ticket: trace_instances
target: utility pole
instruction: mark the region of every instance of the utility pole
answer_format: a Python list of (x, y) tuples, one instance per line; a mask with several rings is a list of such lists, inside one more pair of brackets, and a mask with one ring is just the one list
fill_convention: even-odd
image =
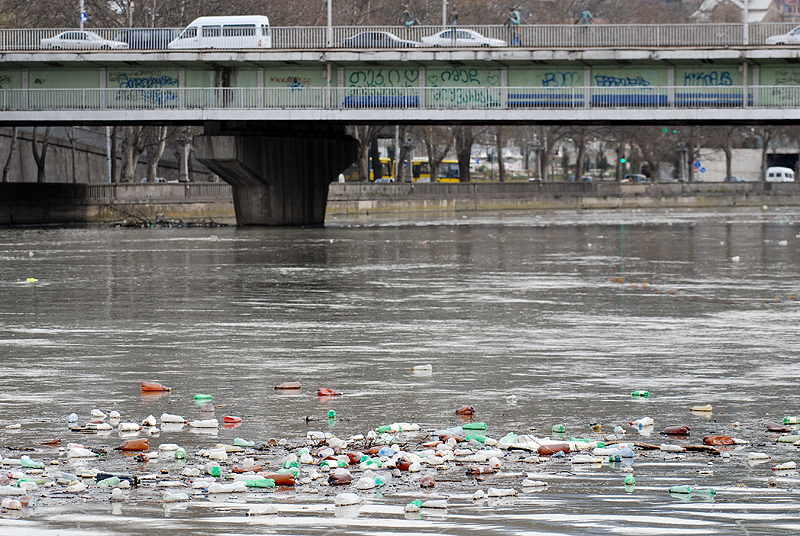
[(82, 32), (84, 29), (84, 23), (87, 17), (86, 16), (85, 9), (84, 0), (80, 0), (79, 11), (79, 27)]

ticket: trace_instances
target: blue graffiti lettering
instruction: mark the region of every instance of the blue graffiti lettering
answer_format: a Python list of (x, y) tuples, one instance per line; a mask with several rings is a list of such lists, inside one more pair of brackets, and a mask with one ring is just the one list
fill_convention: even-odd
[(559, 71), (557, 72), (545, 72), (543, 78), (542, 83), (543, 87), (568, 87), (580, 85), (581, 79), (579, 72), (567, 71), (563, 72)]
[(601, 75), (595, 76), (596, 85), (599, 87), (610, 87), (649, 86), (652, 84), (646, 80), (641, 76), (636, 76), (635, 78), (627, 77), (617, 77)]
[(731, 86), (733, 83), (729, 71), (724, 71), (720, 72), (716, 71), (701, 72), (687, 72), (684, 76), (684, 86)]

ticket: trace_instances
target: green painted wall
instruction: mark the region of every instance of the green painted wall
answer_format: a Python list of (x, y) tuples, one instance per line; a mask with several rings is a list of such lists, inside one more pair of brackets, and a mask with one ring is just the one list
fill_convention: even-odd
[(22, 86), (22, 75), (21, 71), (17, 70), (10, 70), (6, 71), (0, 71), (0, 89), (20, 89)]
[(100, 69), (73, 69), (51, 68), (49, 69), (31, 69), (29, 72), (29, 88), (34, 89), (100, 88)]

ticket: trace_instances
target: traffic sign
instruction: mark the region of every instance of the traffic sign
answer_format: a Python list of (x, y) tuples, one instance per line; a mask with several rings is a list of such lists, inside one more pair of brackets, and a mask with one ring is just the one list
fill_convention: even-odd
[(87, 22), (88, 20), (88, 16), (86, 12), (82, 12), (80, 15), (80, 21), (83, 22)]
[(698, 161), (697, 160), (694, 164), (695, 169), (696, 168), (700, 168), (701, 167), (701, 163)]

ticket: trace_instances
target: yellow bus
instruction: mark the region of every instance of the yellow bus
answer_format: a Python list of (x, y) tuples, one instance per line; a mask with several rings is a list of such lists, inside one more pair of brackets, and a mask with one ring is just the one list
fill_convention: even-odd
[[(441, 162), (437, 176), (438, 182), (460, 182), (458, 160), (449, 159), (445, 159)], [(412, 158), (412, 176), (415, 183), (421, 179), (425, 182), (431, 182), (430, 165), (427, 157)]]
[[(388, 158), (384, 157), (380, 158), (381, 166), (381, 173), (378, 179), (387, 179), (391, 182), (396, 181), (395, 170), (395, 162)], [(343, 172), (345, 181), (358, 181), (360, 180), (357, 163), (354, 163)], [(375, 181), (376, 177), (372, 169), (370, 169), (369, 181)]]

